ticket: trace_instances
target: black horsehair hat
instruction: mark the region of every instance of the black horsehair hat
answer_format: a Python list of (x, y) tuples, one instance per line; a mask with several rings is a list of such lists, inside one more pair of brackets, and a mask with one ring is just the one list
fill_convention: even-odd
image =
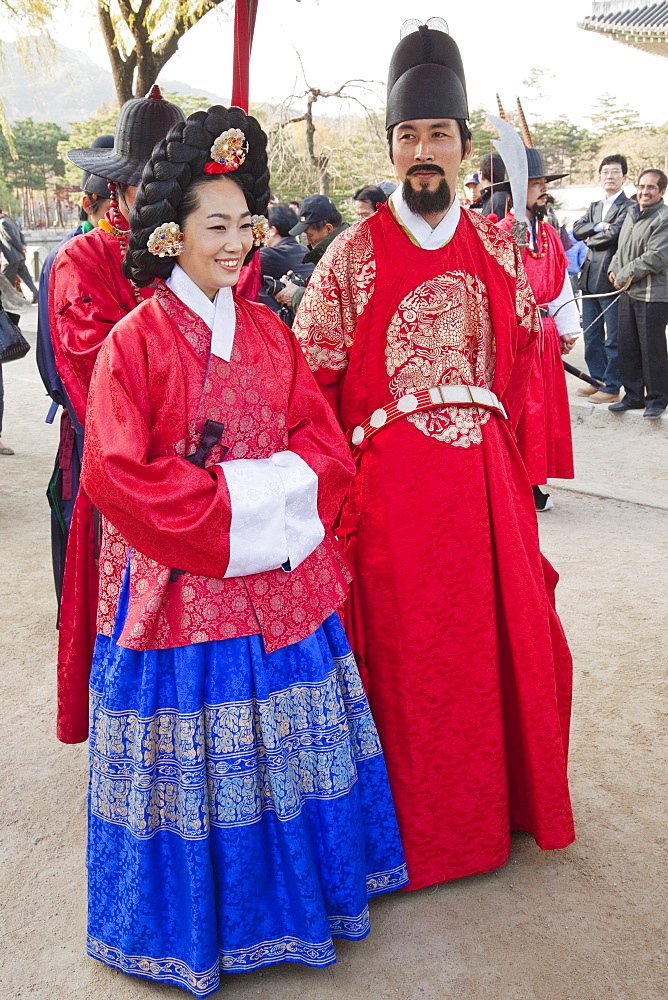
[[(84, 169), (82, 176), (80, 185), (82, 192), (91, 197), (101, 200), (109, 198), (108, 182), (106, 178), (96, 175)], [(91, 145), (91, 149), (112, 149), (114, 144), (114, 135), (104, 135), (96, 138)]]
[(537, 149), (533, 147), (527, 147), (526, 151), (528, 171), (528, 180), (543, 178), (548, 182), (551, 182), (566, 177), (568, 173), (548, 174), (543, 154)]
[(431, 18), (426, 25), (414, 20), (405, 22), (401, 30), (401, 39), (392, 56), (388, 74), (386, 120), (386, 130), (407, 120), (443, 118), (465, 120), (469, 117), (464, 70), (458, 46), (449, 34), (446, 22), (440, 18)]
[(158, 86), (154, 85), (147, 97), (130, 99), (121, 108), (115, 132), (113, 149), (96, 148), (74, 149), (68, 152), (68, 158), (83, 169), (114, 182), (136, 186), (156, 144), (162, 140), (173, 126), (185, 120), (183, 113), (176, 105), (164, 100)]

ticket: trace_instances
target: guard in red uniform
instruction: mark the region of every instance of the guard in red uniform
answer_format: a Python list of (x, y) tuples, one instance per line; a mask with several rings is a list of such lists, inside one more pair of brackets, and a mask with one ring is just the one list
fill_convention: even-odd
[(405, 35), (394, 53), (388, 79), (387, 126), (392, 159), (401, 183), (387, 204), (337, 238), (315, 270), (293, 327), (311, 367), (349, 437), (358, 472), (339, 522), (356, 578), (347, 608), (347, 625), (383, 744), (407, 862), (411, 889), (494, 869), (509, 857), (511, 829), (529, 830), (543, 849), (565, 848), (575, 837), (566, 773), (571, 690), (571, 659), (552, 599), (556, 575), (540, 554), (533, 497), (515, 435), (536, 350), (539, 318), (517, 247), (509, 237), (478, 214), (462, 209), (454, 193), (461, 161), (470, 151), (463, 66), (454, 39), (431, 23)]
[[(540, 486), (552, 477), (570, 479), (574, 476), (569, 402), (562, 355), (569, 353), (580, 333), (580, 319), (569, 278), (567, 261), (559, 235), (555, 229), (545, 221), (549, 182), (562, 178), (564, 174), (548, 174), (542, 154), (535, 148), (527, 147), (528, 185), (526, 204), (529, 246), (523, 250), (522, 257), (530, 287), (540, 308), (542, 332), (530, 377), (526, 403), (518, 425), (518, 442), (533, 489), (537, 511), (548, 510), (554, 505), (549, 495), (540, 490)], [(514, 222), (514, 214), (510, 213), (498, 224), (502, 230), (510, 232)]]
[[(60, 251), (53, 266), (49, 284), (49, 321), (57, 369), (80, 425), (84, 425), (90, 381), (101, 344), (116, 323), (153, 292), (153, 288), (137, 289), (123, 276), (121, 266), (127, 243), (130, 213), (143, 169), (154, 147), (183, 116), (179, 107), (164, 100), (156, 85), (147, 98), (133, 99), (125, 103), (119, 116), (113, 149), (97, 148), (70, 150), (68, 158), (84, 169), (110, 180), (111, 210), (95, 229), (68, 242)], [(96, 528), (93, 506), (81, 488), (76, 498), (68, 540), (59, 621), (58, 678), (58, 739), (69, 744), (86, 740), (88, 732), (88, 678), (94, 643), (98, 588)]]

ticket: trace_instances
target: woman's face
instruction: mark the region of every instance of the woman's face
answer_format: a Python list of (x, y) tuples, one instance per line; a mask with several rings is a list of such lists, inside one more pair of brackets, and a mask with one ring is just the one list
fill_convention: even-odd
[(220, 288), (232, 286), (237, 283), (243, 262), (253, 244), (251, 217), (243, 192), (235, 182), (224, 175), (200, 186), (197, 192), (199, 200), (198, 208), (187, 217), (183, 226), (184, 250), (179, 259), (180, 266), (207, 296), (212, 300)]

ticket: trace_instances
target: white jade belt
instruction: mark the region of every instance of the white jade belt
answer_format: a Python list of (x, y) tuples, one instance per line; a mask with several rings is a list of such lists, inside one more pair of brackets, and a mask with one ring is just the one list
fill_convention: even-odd
[(393, 422), (410, 414), (424, 410), (453, 405), (470, 407), (474, 406), (496, 411), (507, 419), (507, 415), (502, 404), (496, 395), (488, 389), (476, 386), (447, 384), (436, 386), (407, 394), (387, 405), (374, 410), (370, 417), (354, 428), (351, 437), (352, 445), (358, 448), (365, 442), (369, 441), (379, 430)]

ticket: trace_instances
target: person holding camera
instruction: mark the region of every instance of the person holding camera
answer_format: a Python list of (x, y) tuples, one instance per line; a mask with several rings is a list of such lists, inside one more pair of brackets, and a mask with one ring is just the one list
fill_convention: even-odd
[(268, 210), (269, 228), (267, 242), (260, 250), (262, 277), (262, 286), (259, 300), (291, 325), (293, 315), (288, 306), (282, 305), (277, 301), (276, 296), (285, 287), (281, 279), (289, 272), (303, 279), (305, 285), (313, 269), (313, 263), (303, 263), (308, 247), (301, 245), (295, 237), (290, 234), (290, 230), (298, 224), (298, 216), (287, 204), (270, 205)]
[[(305, 232), (309, 248), (303, 259), (303, 264), (310, 264), (313, 268), (319, 262), (326, 250), (339, 234), (349, 227), (342, 219), (341, 215), (332, 201), (323, 195), (313, 195), (306, 198), (301, 202), (299, 220), (290, 231), (290, 236), (297, 237)], [(283, 290), (276, 295), (277, 302), (288, 306), (296, 313), (305, 291), (305, 285), (288, 279)], [(283, 279), (292, 277), (286, 274)]]

